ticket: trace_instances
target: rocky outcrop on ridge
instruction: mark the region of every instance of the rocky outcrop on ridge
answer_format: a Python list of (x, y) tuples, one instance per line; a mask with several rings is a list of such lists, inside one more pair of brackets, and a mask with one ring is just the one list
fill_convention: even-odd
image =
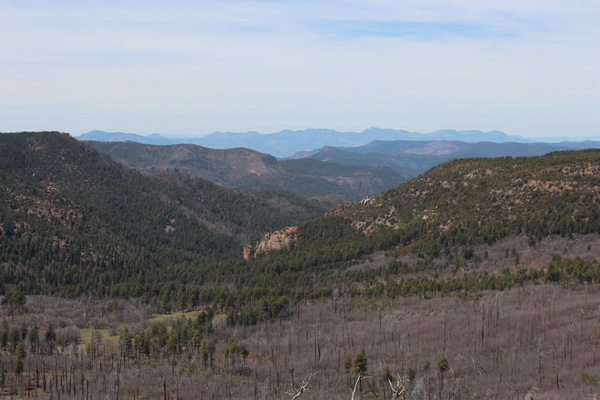
[(298, 227), (295, 226), (289, 227), (266, 234), (254, 247), (247, 245), (244, 246), (244, 259), (248, 259), (253, 255), (255, 256), (259, 254), (291, 247), (298, 239)]

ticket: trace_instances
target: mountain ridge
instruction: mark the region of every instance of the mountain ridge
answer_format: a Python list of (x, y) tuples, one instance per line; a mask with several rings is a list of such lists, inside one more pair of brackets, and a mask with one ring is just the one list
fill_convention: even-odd
[[(226, 149), (211, 149), (191, 144), (159, 145), (149, 145), (131, 142), (88, 142), (91, 146), (109, 154), (114, 158), (131, 167), (147, 173), (164, 172), (180, 172), (199, 177), (229, 187), (244, 189), (281, 189), (290, 191), (308, 198), (334, 196), (340, 196), (350, 200), (358, 200), (366, 196), (376, 194), (396, 186), (407, 179), (401, 174), (385, 167), (360, 167), (348, 165), (338, 165), (311, 159), (280, 161), (269, 155), (244, 148)], [(329, 204), (335, 208), (337, 202)]]
[(347, 147), (364, 145), (374, 140), (439, 140), (444, 139), (461, 140), (467, 142), (474, 142), (486, 139), (492, 141), (504, 141), (527, 142), (531, 140), (519, 136), (511, 135), (498, 131), (483, 132), (475, 130), (461, 131), (446, 129), (424, 134), (402, 130), (376, 128), (372, 127), (359, 132), (341, 132), (330, 129), (283, 130), (273, 133), (263, 134), (253, 131), (235, 133), (231, 132), (217, 132), (197, 138), (188, 138), (168, 139), (156, 134), (150, 135), (153, 137), (113, 132), (92, 131), (78, 136), (78, 140), (115, 141), (130, 140), (150, 144), (167, 144), (188, 143), (216, 149), (243, 147), (282, 158), (291, 156), (298, 151), (310, 151), (324, 146)]
[[(452, 281), (469, 287), (472, 276), (499, 278), (503, 267), (510, 265), (504, 274), (530, 274), (527, 279), (538, 280), (546, 264), (531, 259), (529, 266), (535, 268), (529, 272), (519, 264), (519, 254), (527, 254), (522, 245), (532, 247), (561, 238), (564, 243), (572, 240), (579, 248), (597, 240), (600, 228), (600, 149), (554, 152), (542, 156), (456, 159), (437, 166), (394, 189), (356, 203), (341, 205), (324, 216), (300, 225), (288, 250), (274, 251), (273, 260), (287, 259), (290, 267), (311, 271), (360, 270), (373, 268), (372, 277), (394, 271), (399, 264), (406, 272), (399, 275), (416, 274), (407, 279), (417, 282), (422, 273), (427, 275), (434, 291), (436, 286)], [(506, 255), (487, 263), (487, 250), (497, 252), (496, 243), (512, 243), (514, 249), (506, 248)], [(367, 268), (372, 258), (380, 259), (384, 251), (385, 259)], [(300, 260), (301, 267), (290, 260)], [(546, 254), (543, 258), (548, 260), (551, 255)]]
[(367, 201), (344, 207), (338, 214), (349, 217), (355, 226), (367, 232), (371, 232), (388, 227), (396, 229), (415, 223), (438, 240), (452, 230), (467, 235), (464, 244), (475, 243), (491, 243), (508, 235), (525, 234), (534, 243), (549, 235), (563, 235), (582, 233), (600, 232), (600, 214), (597, 210), (597, 205), (600, 201), (600, 150), (581, 150), (577, 151), (560, 151), (534, 157), (477, 158), (454, 160), (435, 167), (414, 179)]
[(356, 147), (334, 147), (328, 146), (309, 152), (303, 152), (292, 158), (312, 158), (324, 161), (345, 164), (372, 166), (386, 166), (398, 171), (415, 177), (433, 167), (456, 158), (540, 156), (554, 151), (573, 150), (579, 150), (591, 148), (600, 148), (600, 142), (589, 141), (583, 142), (539, 143), (525, 143), (511, 142), (497, 143), (488, 141), (472, 143), (457, 141), (412, 141), (400, 140), (398, 141), (373, 141), (365, 145)]

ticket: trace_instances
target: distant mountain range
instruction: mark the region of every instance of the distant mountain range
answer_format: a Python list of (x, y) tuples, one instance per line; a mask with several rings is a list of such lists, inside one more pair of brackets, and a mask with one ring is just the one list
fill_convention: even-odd
[[(555, 151), (600, 148), (600, 141), (566, 141), (558, 143), (541, 143), (495, 131), (490, 132), (442, 130), (428, 134), (386, 129), (370, 128), (360, 133), (318, 129), (295, 131), (285, 130), (274, 134), (218, 132), (201, 138), (168, 139), (158, 134), (146, 136), (117, 132), (93, 131), (78, 137), (129, 166), (146, 172), (173, 171), (185, 172), (230, 187), (264, 189), (279, 188), (292, 191), (308, 198), (335, 195), (325, 205), (331, 205), (341, 201), (339, 197), (354, 200), (389, 189), (408, 179), (415, 177), (432, 167), (457, 158), (539, 156)], [(106, 142), (129, 142), (129, 144), (110, 144)], [(162, 149), (151, 145), (169, 145)], [(280, 162), (267, 154), (279, 156)], [(349, 165), (362, 167), (349, 169)], [(403, 140), (391, 140), (400, 136)], [(325, 162), (320, 164), (309, 159)]]
[(402, 130), (398, 130), (375, 128), (370, 128), (360, 132), (340, 132), (328, 129), (310, 129), (297, 131), (285, 130), (276, 133), (264, 134), (252, 131), (243, 133), (223, 132), (217, 132), (200, 138), (166, 138), (157, 133), (145, 136), (130, 133), (93, 131), (78, 136), (78, 140), (111, 142), (132, 141), (147, 144), (159, 145), (189, 143), (215, 149), (228, 149), (242, 147), (269, 154), (281, 158), (289, 157), (300, 151), (310, 151), (324, 146), (341, 147), (353, 147), (365, 145), (373, 141), (405, 140), (410, 141), (417, 140), (421, 141), (454, 140), (470, 143), (485, 141), (498, 143), (507, 142), (516, 142), (525, 143), (533, 141), (522, 137), (511, 135), (498, 131), (483, 132), (475, 130), (460, 131), (452, 130), (441, 130), (431, 133), (424, 134)]

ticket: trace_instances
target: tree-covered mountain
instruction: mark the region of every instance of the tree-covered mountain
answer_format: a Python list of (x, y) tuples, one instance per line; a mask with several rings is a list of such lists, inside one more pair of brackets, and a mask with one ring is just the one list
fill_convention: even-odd
[(434, 166), (452, 159), (451, 157), (444, 155), (427, 156), (416, 154), (404, 153), (398, 154), (390, 152), (380, 151), (364, 152), (352, 151), (348, 149), (327, 146), (318, 150), (300, 155), (301, 159), (309, 158), (325, 162), (368, 167), (381, 166), (387, 167), (403, 174), (408, 177), (413, 178)]
[(577, 142), (544, 143), (540, 142), (527, 143), (519, 142), (506, 142), (498, 143), (490, 141), (468, 142), (453, 140), (413, 141), (402, 140), (388, 141), (381, 141), (377, 140), (362, 146), (340, 149), (358, 153), (367, 153), (375, 151), (398, 154), (435, 155), (439, 156), (446, 155), (452, 155), (456, 158), (477, 157), (502, 157), (509, 156), (513, 157), (532, 156), (537, 156), (556, 151), (567, 150), (579, 150), (600, 147), (600, 142), (587, 141)]
[(300, 152), (292, 158), (310, 158), (329, 162), (354, 165), (371, 166), (385, 166), (412, 177), (419, 175), (432, 167), (451, 160), (459, 158), (492, 157), (506, 157), (539, 156), (551, 152), (565, 150), (575, 150), (595, 148), (600, 148), (600, 142), (587, 141), (581, 142), (539, 143), (529, 143), (513, 142), (497, 143), (486, 141), (471, 143), (453, 140), (449, 141), (444, 140), (426, 141), (401, 140), (383, 141), (377, 140), (362, 146), (352, 147), (332, 147), (328, 146), (309, 152)]
[(204, 180), (179, 174), (160, 174), (148, 176), (126, 167), (93, 148), (66, 135), (54, 132), (0, 134), (0, 280), (3, 284), (23, 286), (29, 293), (76, 285), (79, 291), (105, 293), (114, 283), (136, 277), (143, 281), (144, 275), (155, 269), (182, 263), (204, 263), (240, 258), (243, 244), (260, 238), (265, 232), (303, 222), (324, 212), (319, 206), (291, 193), (279, 191), (246, 192), (224, 188)]
[(372, 246), (385, 250), (404, 248), (422, 252), (437, 257), (445, 251), (459, 246), (490, 245), (505, 237), (525, 235), (533, 246), (547, 236), (600, 233), (600, 209), (598, 205), (600, 190), (600, 150), (583, 150), (551, 153), (540, 157), (527, 157), (479, 158), (454, 160), (435, 167), (420, 176), (385, 193), (362, 202), (339, 207), (334, 213), (365, 234), (365, 243), (372, 242)]
[(178, 172), (199, 177), (221, 185), (243, 189), (281, 189), (293, 192), (308, 198), (335, 196), (331, 207), (335, 207), (344, 198), (350, 200), (359, 200), (367, 196), (377, 194), (396, 186), (406, 180), (401, 174), (386, 167), (362, 167), (323, 162), (311, 159), (284, 161), (279, 162), (272, 156), (243, 148), (216, 150), (190, 144), (182, 144), (163, 146), (142, 144), (133, 142), (101, 142), (89, 141), (88, 144), (111, 155), (115, 159), (143, 172)]
[[(539, 157), (461, 159), (442, 164), (386, 193), (354, 204), (341, 206), (326, 216), (301, 224), (288, 239), (277, 235), (276, 239), (296, 241), (291, 247), (259, 255), (241, 264), (229, 278), (253, 288), (266, 284), (277, 285), (292, 294), (300, 290), (301, 296), (318, 296), (336, 289), (343, 293), (391, 296), (409, 294), (468, 291), (510, 286), (518, 282), (536, 281), (541, 278), (557, 247), (546, 243), (565, 241), (560, 246), (562, 256), (571, 255), (567, 248), (580, 249), (583, 243), (597, 242), (600, 231), (600, 151), (558, 152)], [(519, 265), (520, 254), (537, 252), (527, 265)], [(586, 280), (600, 278), (600, 267), (595, 266)], [(571, 279), (574, 271), (563, 274), (565, 280)], [(588, 249), (586, 257), (599, 254)], [(377, 285), (376, 294), (370, 290)]]

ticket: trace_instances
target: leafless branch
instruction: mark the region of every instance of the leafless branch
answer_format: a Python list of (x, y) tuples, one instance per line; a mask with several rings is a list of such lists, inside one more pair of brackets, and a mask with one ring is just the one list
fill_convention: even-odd
[(403, 384), (400, 383), (400, 380), (397, 381), (396, 385), (393, 385), (391, 380), (388, 380), (392, 393), (392, 400), (395, 400), (400, 399), (400, 396), (403, 396), (405, 392), (405, 388)]
[(355, 383), (354, 388), (352, 392), (352, 395), (351, 400), (354, 400), (357, 389), (358, 388), (361, 381), (369, 378), (369, 376), (363, 376), (359, 374)]
[(293, 396), (291, 400), (295, 400), (299, 398), (304, 392), (308, 391), (310, 382), (313, 376), (316, 375), (316, 371), (315, 373), (311, 373), (306, 377), (304, 379), (300, 388), (297, 393), (290, 392), (286, 392), (287, 395)]

